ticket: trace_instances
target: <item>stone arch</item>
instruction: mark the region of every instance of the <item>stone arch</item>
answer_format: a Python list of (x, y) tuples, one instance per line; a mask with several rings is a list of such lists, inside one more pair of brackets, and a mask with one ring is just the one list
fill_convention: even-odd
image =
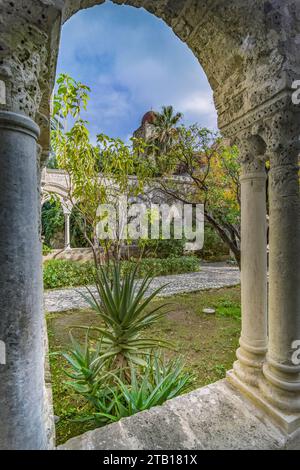
[(43, 198), (48, 196), (49, 195), (53, 194), (58, 196), (60, 200), (64, 201), (65, 200), (67, 201), (69, 197), (68, 192), (65, 187), (55, 184), (56, 183), (48, 184), (47, 183), (44, 185), (42, 185), (42, 190)]
[[(203, 68), (214, 93), (214, 100), (218, 115), (218, 124), (221, 131), (228, 137), (234, 136), (237, 132), (254, 124), (270, 112), (265, 107), (265, 103), (286, 88), (287, 71), (284, 65), (284, 46), (289, 46), (284, 34), (285, 13), (283, 8), (279, 8), (280, 1), (268, 2), (254, 1), (250, 3), (246, 0), (231, 2), (225, 0), (204, 2), (196, 0), (179, 0), (175, 2), (168, 0), (112, 0), (115, 4), (131, 6), (144, 9), (164, 21), (182, 41), (186, 43)], [(63, 21), (66, 21), (79, 10), (103, 4), (105, 0), (66, 0), (63, 12)]]
[[(170, 26), (176, 35), (187, 44), (203, 68), (212, 87), (219, 120), (219, 128), (228, 135), (235, 133), (238, 128), (242, 128), (248, 125), (249, 121), (240, 123), (232, 129), (230, 125), (233, 121), (240, 120), (251, 108), (255, 108), (266, 101), (280, 90), (281, 83), (271, 83), (270, 79), (276, 74), (279, 82), (284, 75), (283, 59), (284, 53), (279, 48), (282, 42), (282, 29), (283, 9), (278, 8), (279, 2), (241, 1), (229, 2), (225, 0), (217, 1), (200, 2), (196, 0), (180, 0), (176, 1), (166, 0), (113, 0), (115, 4), (126, 5), (144, 9), (161, 19)], [(63, 11), (64, 22), (79, 10), (97, 5), (103, 4), (105, 0), (68, 0)], [(272, 55), (275, 51), (279, 54), (276, 63)], [(270, 37), (270, 31), (276, 31), (277, 36)]]
[(58, 170), (49, 170), (45, 168), (42, 172), (41, 185), (41, 200), (42, 206), (47, 201), (53, 196), (57, 197), (61, 206), (63, 212), (64, 218), (64, 250), (71, 250), (71, 229), (70, 225), (72, 209), (74, 204), (74, 199), (71, 200), (72, 196), (72, 189), (70, 185), (68, 176), (62, 171)]
[[(289, 0), (283, 3), (279, 0), (253, 1), (242, 0), (230, 2), (223, 0), (204, 2), (196, 0), (114, 0), (113, 3), (145, 9), (167, 23), (178, 37), (187, 44), (202, 66), (211, 85), (218, 114), (219, 128), (225, 135), (230, 137), (260, 121), (286, 104), (286, 93), (297, 74), (297, 68), (299, 61), (291, 35), (285, 35), (286, 30), (293, 30), (296, 35), (300, 33), (300, 27), (297, 18), (299, 6), (294, 0)], [(6, 91), (5, 104), (0, 104), (0, 109), (10, 109), (33, 117), (41, 128), (40, 144), (44, 150), (43, 159), (47, 151), (49, 144), (49, 100), (54, 81), (61, 24), (81, 9), (103, 4), (105, 0), (55, 0), (48, 2), (41, 0), (31, 0), (28, 8), (28, 2), (8, 2), (2, 8), (6, 19), (4, 35), (1, 39), (0, 79), (4, 84)]]
[[(228, 375), (231, 382), (263, 407), (290, 434), (300, 427), (300, 366), (292, 362), (292, 343), (300, 337), (299, 307), (300, 303), (300, 217), (298, 172), (300, 107), (292, 102), (293, 82), (299, 78), (300, 56), (297, 50), (300, 34), (300, 2), (296, 0), (207, 0), (114, 0), (114, 3), (142, 7), (164, 20), (190, 48), (201, 64), (213, 89), (220, 129), (224, 135), (237, 140), (240, 146), (242, 169), (242, 333), (233, 372)], [(1, 369), (0, 398), (9, 397), (0, 410), (0, 421), (4, 424), (0, 436), (0, 448), (46, 448), (48, 440), (45, 425), (43, 399), (42, 290), (38, 228), (39, 222), (39, 183), (36, 158), (38, 141), (43, 159), (49, 149), (49, 101), (53, 86), (62, 22), (81, 9), (104, 3), (104, 0), (13, 0), (1, 5), (0, 74), (0, 212), (6, 220), (0, 220), (0, 265), (1, 307), (0, 338), (6, 341), (9, 369)], [(270, 160), (270, 245), (269, 314), (267, 318), (266, 225), (265, 173), (262, 163), (265, 156)], [(23, 364), (31, 364), (31, 375)], [(19, 396), (24, 397), (20, 411)], [(24, 331), (18, 330), (21, 323)]]
[(48, 195), (56, 195), (59, 199), (65, 212), (70, 212), (74, 201), (70, 199), (73, 198), (72, 193), (72, 189), (68, 175), (64, 171), (56, 169), (52, 169), (44, 168), (41, 174), (41, 191), (42, 201), (48, 197)]
[[(286, 93), (297, 74), (297, 68), (299, 61), (291, 35), (285, 35), (286, 29), (300, 35), (300, 27), (297, 18), (299, 6), (294, 0), (289, 0), (283, 3), (279, 0), (253, 1), (242, 0), (230, 2), (223, 0), (204, 2), (196, 0), (113, 0), (116, 4), (132, 6), (145, 9), (167, 23), (178, 37), (187, 44), (201, 64), (211, 85), (218, 114), (219, 128), (225, 135), (230, 137), (260, 121), (286, 104)], [(40, 143), (43, 149), (42, 160), (46, 156), (49, 145), (49, 99), (53, 87), (58, 50), (61, 24), (78, 11), (82, 9), (102, 4), (105, 0), (55, 0), (48, 2), (41, 0), (31, 0), (28, 8), (28, 2), (8, 2), (2, 8), (6, 19), (4, 35), (1, 39), (0, 79), (4, 84), (6, 92), (5, 104), (0, 105), (0, 109), (10, 109), (33, 117), (41, 128)]]

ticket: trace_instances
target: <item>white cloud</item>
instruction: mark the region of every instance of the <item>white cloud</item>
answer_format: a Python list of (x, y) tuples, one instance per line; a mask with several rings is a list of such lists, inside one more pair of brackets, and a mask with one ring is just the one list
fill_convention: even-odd
[(207, 94), (203, 94), (199, 92), (194, 93), (186, 96), (180, 100), (178, 105), (183, 112), (205, 114), (215, 113), (215, 109), (212, 96)]
[(186, 124), (198, 121), (204, 126), (216, 127), (216, 116), (209, 84), (198, 62), (186, 45), (182, 43), (164, 23), (141, 9), (114, 5), (109, 3), (77, 13), (64, 27), (62, 37), (59, 70), (68, 72), (75, 78), (91, 86), (92, 92), (88, 115), (92, 134), (103, 132), (125, 138), (137, 127), (144, 112), (151, 108), (159, 109), (164, 105), (172, 104), (177, 110), (184, 112)]

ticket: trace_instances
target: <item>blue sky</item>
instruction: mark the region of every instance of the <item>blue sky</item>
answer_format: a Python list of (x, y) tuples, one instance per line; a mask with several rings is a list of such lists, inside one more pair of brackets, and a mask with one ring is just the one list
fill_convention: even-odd
[(101, 5), (79, 12), (66, 23), (63, 28), (58, 66), (58, 73), (64, 72), (90, 86), (92, 91), (87, 114), (83, 117), (89, 121), (89, 126), (93, 141), (96, 134), (101, 132), (127, 140), (139, 125), (143, 114), (150, 109), (158, 110), (164, 105), (172, 104), (176, 110), (184, 113), (184, 120), (186, 124), (197, 122), (204, 126), (216, 129), (216, 113), (213, 102), (211, 90), (206, 77), (198, 62), (186, 45), (180, 41), (165, 23), (144, 10), (130, 7), (116, 5), (109, 2)]

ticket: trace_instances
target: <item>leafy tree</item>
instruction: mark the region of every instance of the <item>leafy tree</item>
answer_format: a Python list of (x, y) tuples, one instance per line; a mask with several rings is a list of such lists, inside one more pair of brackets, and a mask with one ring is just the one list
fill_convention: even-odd
[[(55, 152), (51, 144), (50, 146), (50, 150), (49, 157), (47, 161), (46, 167), (50, 169), (57, 169), (58, 165)], [(57, 116), (51, 116), (50, 123), (50, 128), (51, 132), (62, 128), (61, 117)]]
[[(81, 216), (81, 224), (84, 236), (90, 246), (93, 250), (95, 262), (98, 263), (100, 246), (96, 234), (96, 227), (101, 218), (97, 214), (99, 204), (113, 203), (120, 193), (128, 196), (137, 194), (141, 191), (146, 177), (149, 173), (149, 168), (143, 156), (147, 149), (148, 145), (140, 139), (132, 139), (135, 145), (126, 145), (121, 139), (114, 139), (102, 134), (97, 135), (97, 145), (91, 144), (87, 121), (81, 119), (81, 111), (87, 109), (90, 89), (86, 85), (76, 81), (66, 74), (61, 74), (57, 81), (58, 88), (54, 99), (53, 118), (61, 120), (61, 125), (52, 130), (52, 143), (59, 167), (67, 172), (69, 179), (68, 198)], [(133, 182), (129, 176), (136, 174), (136, 178)], [(104, 248), (108, 249), (108, 242), (104, 242)]]
[(176, 142), (165, 156), (165, 174), (175, 173), (179, 171), (181, 175), (186, 175), (189, 179), (185, 185), (179, 184), (171, 179), (162, 179), (159, 184), (160, 188), (167, 194), (185, 203), (204, 203), (205, 218), (232, 252), (239, 266), (240, 264), (240, 191), (239, 176), (240, 168), (237, 148), (228, 146), (217, 134), (196, 124), (189, 127), (179, 126), (178, 131), (178, 137)]

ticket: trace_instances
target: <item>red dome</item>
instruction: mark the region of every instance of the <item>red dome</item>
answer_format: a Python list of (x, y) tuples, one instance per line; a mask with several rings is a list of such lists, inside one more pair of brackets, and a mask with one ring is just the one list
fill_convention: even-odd
[(156, 117), (156, 113), (153, 111), (149, 111), (143, 116), (142, 121), (142, 125), (143, 127), (146, 123), (153, 124), (154, 122)]

